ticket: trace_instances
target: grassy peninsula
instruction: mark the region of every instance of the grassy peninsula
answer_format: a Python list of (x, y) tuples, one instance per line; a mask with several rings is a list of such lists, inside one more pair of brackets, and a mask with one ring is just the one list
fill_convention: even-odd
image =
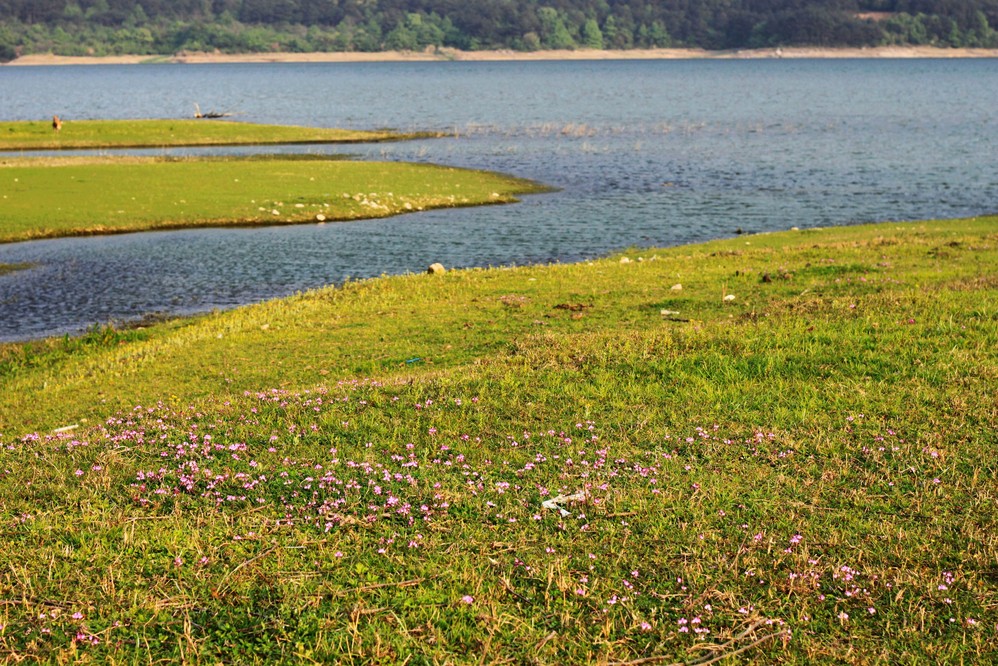
[(81, 120), (64, 118), (60, 131), (55, 131), (51, 120), (41, 121), (16, 121), (0, 122), (0, 151), (82, 149), (141, 148), (213, 146), (231, 145), (320, 144), (391, 141), (440, 136), (436, 133), (402, 133), (389, 130), (375, 131), (260, 124), (224, 120), (190, 119)]
[(0, 264), (0, 275), (20, 270), (24, 270), (30, 266), (29, 264)]
[(0, 646), (6, 659), (57, 662), (359, 662), (701, 663), (725, 655), (751, 663), (983, 663), (995, 660), (998, 617), (998, 437), (998, 217), (786, 232), (662, 250), (643, 250), (588, 263), (402, 276), (350, 283), (233, 311), (132, 330), (95, 329), (87, 337), (0, 346)]
[(153, 158), (64, 158), (0, 161), (0, 242), (52, 237), (208, 226), (241, 226), (375, 218), (434, 208), (512, 202), (517, 194), (540, 191), (542, 187), (525, 180), (491, 173), (419, 164), (360, 162), (325, 157), (301, 155), (183, 159)]

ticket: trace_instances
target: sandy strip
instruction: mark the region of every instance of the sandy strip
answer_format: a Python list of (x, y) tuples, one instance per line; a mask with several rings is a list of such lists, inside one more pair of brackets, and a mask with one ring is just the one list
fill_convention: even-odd
[(891, 46), (887, 47), (853, 48), (791, 47), (776, 49), (709, 51), (694, 49), (639, 49), (622, 51), (574, 50), (526, 52), (507, 51), (460, 51), (452, 49), (439, 49), (422, 52), (405, 52), (391, 51), (371, 53), (351, 52), (317, 53), (264, 53), (242, 54), (203, 53), (180, 53), (170, 56), (138, 56), (76, 57), (39, 54), (22, 56), (4, 66), (169, 63), (199, 64), (204, 63), (241, 63), (374, 62), (493, 61), (590, 60), (709, 59), (810, 58), (998, 58), (998, 49), (961, 49), (912, 46)]

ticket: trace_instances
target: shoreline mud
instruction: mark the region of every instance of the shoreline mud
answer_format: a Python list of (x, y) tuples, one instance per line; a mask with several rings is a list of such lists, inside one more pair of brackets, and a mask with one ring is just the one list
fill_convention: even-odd
[(482, 61), (619, 60), (679, 60), (702, 59), (734, 60), (741, 59), (843, 59), (982, 58), (998, 58), (998, 49), (944, 48), (917, 46), (887, 46), (863, 48), (796, 47), (718, 51), (694, 49), (572, 50), (521, 52), (505, 50), (495, 51), (461, 51), (445, 48), (414, 52), (387, 51), (379, 52), (252, 53), (248, 54), (200, 53), (183, 52), (172, 55), (68, 56), (48, 54), (33, 54), (20, 57), (1, 66), (103, 65), (148, 64), (291, 63), (418, 62)]

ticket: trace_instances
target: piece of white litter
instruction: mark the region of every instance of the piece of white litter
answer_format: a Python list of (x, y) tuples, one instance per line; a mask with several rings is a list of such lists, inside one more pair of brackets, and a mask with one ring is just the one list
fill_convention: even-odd
[(69, 432), (78, 428), (79, 426), (78, 424), (74, 424), (54, 429), (52, 432), (56, 434), (60, 433)]
[(732, 294), (727, 294), (729, 295), (724, 296), (724, 301), (734, 301), (736, 298), (736, 296)]
[(660, 311), (662, 316), (668, 316), (677, 315), (681, 314), (677, 311), (674, 311), (666, 309), (664, 309)]
[(585, 501), (586, 495), (583, 490), (571, 495), (560, 495), (542, 502), (542, 507), (546, 509), (558, 510), (563, 518), (572, 515), (562, 506), (570, 502), (581, 501)]
[(673, 291), (681, 291), (683, 288), (681, 284), (676, 284), (669, 288)]

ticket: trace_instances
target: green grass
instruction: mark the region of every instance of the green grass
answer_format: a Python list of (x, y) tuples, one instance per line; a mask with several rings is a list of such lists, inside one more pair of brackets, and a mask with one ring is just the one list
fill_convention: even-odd
[(355, 162), (323, 157), (272, 157), (195, 159), (90, 158), (0, 161), (0, 243), (36, 238), (189, 227), (278, 224), (374, 218), (427, 209), (515, 201), (515, 194), (542, 190), (537, 185), (521, 179), (491, 173), (425, 165), (397, 163)]
[(32, 264), (20, 263), (18, 264), (0, 264), (0, 275), (20, 270), (24, 270), (31, 267)]
[(189, 119), (107, 120), (74, 120), (65, 118), (61, 131), (54, 131), (51, 120), (0, 122), (0, 151), (78, 149), (243, 145), (354, 143), (388, 141), (439, 136), (435, 133), (402, 133), (389, 130), (368, 131), (257, 124), (224, 120)]
[[(575, 264), (402, 276), (353, 283), (228, 312), (123, 331), (99, 327), (82, 337), (0, 347), (0, 649), (9, 661), (150, 663), (154, 661), (380, 663), (675, 663), (729, 653), (726, 663), (993, 663), (998, 656), (998, 468), (998, 217), (759, 235)], [(546, 499), (579, 492), (585, 500), (564, 502), (567, 517), (541, 505)]]

